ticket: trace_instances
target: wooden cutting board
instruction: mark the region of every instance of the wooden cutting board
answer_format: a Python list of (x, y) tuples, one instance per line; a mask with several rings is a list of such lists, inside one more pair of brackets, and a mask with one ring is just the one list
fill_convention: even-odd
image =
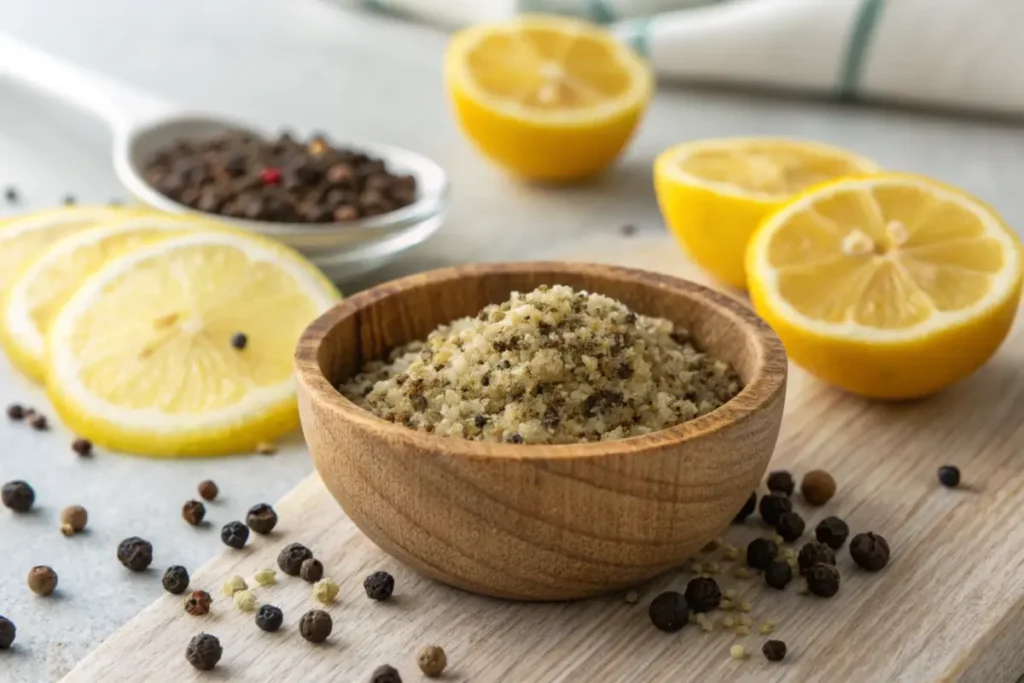
[[(822, 517), (837, 513), (849, 522), (853, 532), (876, 531), (887, 537), (894, 553), (890, 567), (875, 575), (856, 570), (845, 547), (840, 554), (842, 589), (831, 601), (798, 594), (795, 581), (784, 593), (767, 589), (759, 579), (740, 579), (718, 553), (700, 559), (719, 562), (719, 582), (751, 602), (752, 635), (740, 638), (722, 628), (708, 634), (694, 624), (673, 635), (657, 632), (647, 621), (647, 602), (662, 589), (682, 590), (691, 575), (682, 569), (640, 588), (640, 603), (628, 604), (621, 595), (571, 604), (514, 604), (478, 597), (422, 579), (375, 548), (346, 518), (314, 474), (276, 505), (282, 521), (272, 538), (255, 538), (244, 551), (228, 551), (194, 573), (192, 582), (215, 596), (213, 613), (200, 619), (183, 613), (181, 597), (164, 596), (113, 635), (65, 678), (68, 683), (213, 680), (257, 682), (366, 681), (377, 664), (389, 663), (399, 668), (405, 681), (425, 680), (416, 668), (415, 653), (423, 644), (438, 643), (449, 653), (450, 671), (443, 680), (479, 683), (805, 681), (839, 682), (1014, 681), (1024, 672), (1024, 390), (1024, 341), (1019, 327), (997, 356), (971, 379), (930, 400), (895, 405), (867, 402), (839, 392), (793, 370), (782, 433), (772, 466), (800, 473), (819, 467), (832, 472), (840, 485), (835, 500), (820, 510), (796, 503), (811, 528)], [(300, 615), (314, 606), (307, 583), (286, 576), (274, 587), (257, 590), (259, 599), (284, 609), (286, 627), (277, 634), (264, 634), (219, 591), (233, 573), (249, 578), (260, 567), (274, 567), (278, 550), (292, 540), (308, 544), (342, 586), (339, 603), (330, 608), (336, 627), (330, 641), (317, 647), (302, 640), (296, 628)], [(644, 267), (702, 280), (667, 236), (640, 236), (580, 245), (566, 257)], [(225, 649), (224, 659), (213, 673), (195, 673), (183, 658), (187, 641), (201, 630), (217, 634)], [(373, 603), (362, 594), (362, 576), (380, 568), (397, 575), (396, 598), (389, 603)], [(769, 619), (776, 624), (772, 637), (786, 641), (791, 652), (785, 663), (769, 664), (762, 656), (758, 626)], [(737, 546), (767, 531), (754, 518), (728, 532), (726, 539)], [(938, 486), (936, 468), (956, 463), (966, 484), (956, 491)], [(745, 644), (752, 656), (743, 662), (729, 658), (733, 644)]]

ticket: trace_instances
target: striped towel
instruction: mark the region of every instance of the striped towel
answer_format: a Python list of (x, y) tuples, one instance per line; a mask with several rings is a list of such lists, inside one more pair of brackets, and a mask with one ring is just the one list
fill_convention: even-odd
[(1024, 115), (1024, 40), (1018, 35), (1024, 25), (1024, 0), (346, 0), (351, 3), (447, 27), (505, 19), (519, 13), (553, 13), (584, 17), (609, 26), (650, 60), (662, 80), (668, 80), (776, 88), (847, 99), (876, 99), (900, 104), (972, 110), (1014, 116)]

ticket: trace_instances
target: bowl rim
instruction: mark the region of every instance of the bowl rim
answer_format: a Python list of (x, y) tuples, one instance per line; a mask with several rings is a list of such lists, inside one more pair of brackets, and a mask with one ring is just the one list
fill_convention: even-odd
[[(741, 301), (696, 283), (669, 275), (619, 266), (566, 261), (525, 261), (521, 262), (487, 263), (442, 268), (408, 276), (372, 287), (341, 301), (312, 322), (301, 335), (294, 356), (296, 375), (311, 399), (360, 429), (378, 434), (411, 449), (473, 459), (554, 460), (639, 454), (690, 441), (718, 432), (750, 418), (786, 391), (788, 361), (781, 341), (770, 327)], [(388, 422), (350, 401), (327, 380), (320, 368), (317, 356), (325, 336), (343, 320), (358, 314), (371, 304), (426, 285), (495, 273), (537, 272), (578, 273), (584, 270), (599, 273), (602, 277), (638, 282), (653, 289), (673, 290), (680, 294), (702, 299), (719, 314), (731, 317), (754, 343), (755, 363), (753, 375), (737, 395), (712, 412), (674, 426), (641, 435), (606, 441), (566, 444), (514, 444), (478, 441), (436, 435)]]

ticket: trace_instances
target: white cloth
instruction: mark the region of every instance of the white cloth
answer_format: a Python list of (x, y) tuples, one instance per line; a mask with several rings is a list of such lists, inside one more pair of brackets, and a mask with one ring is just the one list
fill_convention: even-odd
[(838, 97), (875, 99), (901, 103), (1024, 116), (1024, 17), (1024, 0), (337, 0), (449, 27), (506, 19), (524, 12), (554, 13), (585, 17), (609, 26), (651, 60), (659, 79), (788, 89)]

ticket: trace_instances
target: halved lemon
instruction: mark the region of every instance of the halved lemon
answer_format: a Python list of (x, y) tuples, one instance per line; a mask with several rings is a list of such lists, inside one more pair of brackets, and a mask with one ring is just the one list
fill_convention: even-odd
[(809, 141), (780, 138), (728, 138), (703, 140), (676, 145), (661, 153), (654, 163), (654, 179), (657, 198), (663, 217), (671, 231), (687, 250), (695, 262), (724, 283), (742, 290), (746, 285), (744, 258), (747, 242), (763, 218), (801, 192), (814, 185), (841, 177), (871, 173), (878, 170), (875, 163), (848, 150)]
[(115, 217), (129, 215), (132, 211), (113, 207), (84, 207), (68, 207), (42, 211), (24, 215), (0, 225), (0, 294), (4, 293), (25, 266), (59, 239), (82, 229), (94, 226), (103, 221)]
[(928, 395), (962, 379), (986, 362), (1005, 339), (1017, 311), (1021, 291), (1022, 269), (1020, 242), (992, 210), (970, 195), (920, 176), (883, 174), (872, 177), (842, 180), (810, 190), (768, 218), (752, 238), (747, 254), (750, 296), (757, 311), (778, 333), (793, 361), (825, 381), (866, 397), (901, 399)]
[(44, 381), (45, 337), (52, 319), (85, 280), (108, 261), (142, 246), (195, 229), (203, 224), (154, 213), (119, 219), (79, 231), (58, 241), (24, 268), (0, 299), (0, 340), (15, 366), (35, 381)]
[(300, 255), (274, 242), (233, 232), (199, 232), (166, 239), (137, 249), (111, 261), (84, 282), (51, 322), (47, 343), (47, 391), (59, 414), (74, 432), (110, 449), (149, 455), (209, 455), (252, 450), (260, 441), (270, 441), (297, 427), (298, 421), (292, 366), (294, 344), (307, 324), (340, 298), (334, 286)]
[(571, 18), (527, 15), (505, 23), (477, 25), (459, 32), (450, 41), (445, 58), (445, 78), (461, 128), (485, 155), (516, 175), (529, 180), (554, 181), (573, 180), (597, 174), (611, 164), (625, 147), (643, 114), (653, 90), (653, 75), (647, 63), (605, 29)]

